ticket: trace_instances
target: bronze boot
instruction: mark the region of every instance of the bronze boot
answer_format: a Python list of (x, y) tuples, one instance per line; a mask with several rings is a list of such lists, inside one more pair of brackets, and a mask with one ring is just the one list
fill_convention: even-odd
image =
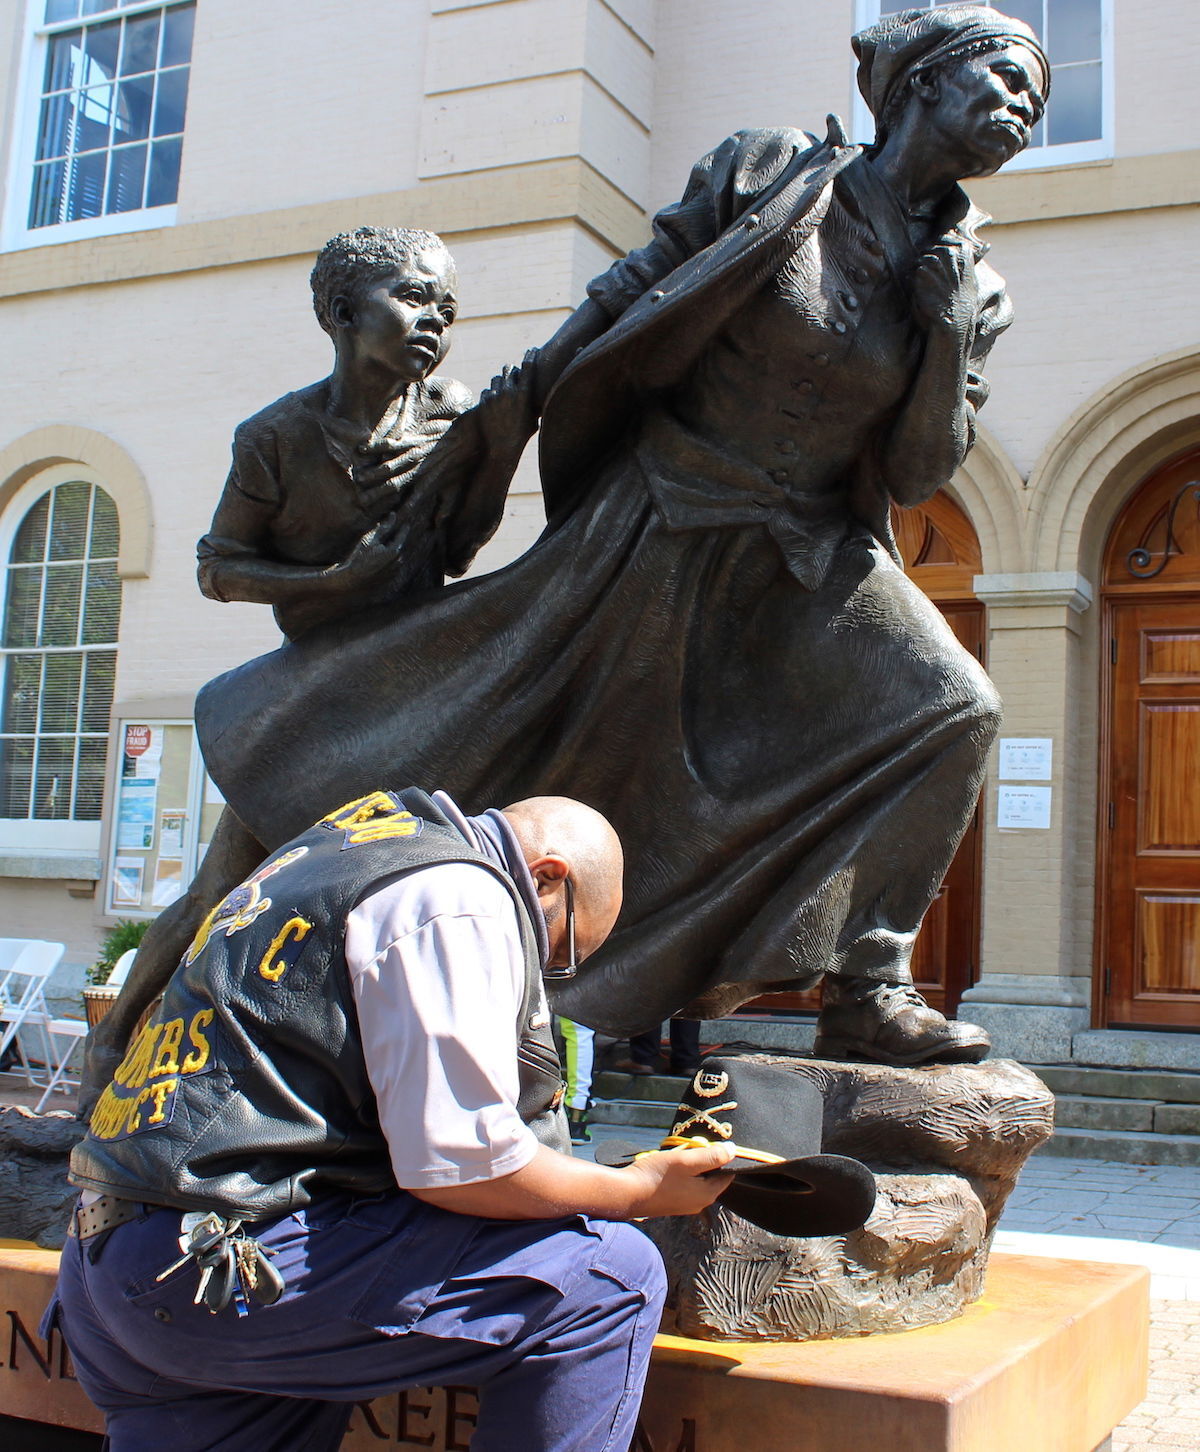
[(825, 979), (823, 1005), (818, 1019), (814, 1055), (830, 1059), (862, 1059), (898, 1066), (913, 1066), (938, 1063), (975, 1063), (985, 1058), (991, 1046), (986, 1031), (969, 1023), (947, 1019), (930, 1007), (911, 984), (895, 984), (864, 978), (850, 978), (832, 975)]

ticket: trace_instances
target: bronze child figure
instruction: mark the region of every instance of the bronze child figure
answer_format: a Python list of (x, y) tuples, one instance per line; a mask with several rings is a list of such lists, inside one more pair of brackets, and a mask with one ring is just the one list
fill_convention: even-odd
[[(441, 238), (423, 230), (365, 227), (331, 238), (317, 258), (310, 278), (317, 320), (333, 341), (336, 359), (330, 376), (280, 398), (236, 428), (232, 464), (209, 531), (198, 544), (198, 579), (203, 594), (219, 601), (242, 600), (272, 605), (279, 628), (289, 640), (421, 592), (440, 589), (446, 575), (462, 575), (499, 525), (511, 479), (536, 422), (530, 369), (504, 369), (473, 407), (470, 389), (456, 380), (431, 376), (446, 357), (458, 310), (456, 265)], [(89, 1046), (88, 1084), (98, 1085), (120, 1055), (138, 1013), (131, 1004), (155, 996), (180, 959), (201, 917), (266, 856), (266, 849), (226, 807), (189, 891), (157, 917), (140, 949), (130, 990)]]
[(198, 545), (200, 589), (210, 598), (272, 604), (279, 627), (290, 640), (318, 624), (442, 584), (446, 574), (461, 575), (499, 524), (511, 475), (536, 421), (518, 395), (519, 372), (505, 373), (472, 413), (470, 390), (456, 380), (432, 377), (448, 352), (458, 308), (456, 265), (439, 236), (419, 230), (365, 227), (334, 237), (319, 254), (310, 279), (317, 320), (333, 341), (336, 361), (329, 377), (282, 397), (237, 427), (231, 469), (210, 530)]

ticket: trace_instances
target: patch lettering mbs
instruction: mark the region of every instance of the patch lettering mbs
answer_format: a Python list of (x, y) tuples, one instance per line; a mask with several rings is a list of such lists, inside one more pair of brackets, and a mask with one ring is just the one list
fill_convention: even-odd
[(197, 1004), (192, 1011), (165, 1020), (159, 1015), (146, 1024), (134, 1039), (112, 1082), (99, 1097), (90, 1121), (91, 1132), (101, 1140), (117, 1140), (170, 1123), (180, 1083), (188, 1076), (209, 1072), (213, 1066), (214, 1009)]

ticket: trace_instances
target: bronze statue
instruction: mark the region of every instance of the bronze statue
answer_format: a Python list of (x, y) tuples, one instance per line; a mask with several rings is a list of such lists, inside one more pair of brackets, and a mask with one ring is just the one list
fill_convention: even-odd
[[(465, 384), (433, 375), (448, 354), (458, 309), (456, 266), (441, 237), (423, 230), (365, 227), (331, 238), (317, 257), (310, 279), (316, 319), (334, 343), (335, 361), (331, 376), (282, 397), (237, 427), (232, 464), (208, 534), (198, 544), (198, 580), (208, 598), (268, 603), (288, 640), (341, 617), (443, 586), (445, 575), (462, 575), (500, 523), (511, 477), (536, 424), (531, 372), (505, 368), (475, 405)], [(141, 1009), (164, 985), (205, 914), (261, 861), (266, 851), (227, 808), (220, 817), (205, 861), (186, 895), (155, 919), (138, 954), (133, 988), (110, 1013), (89, 1052), (88, 1085), (107, 1080), (97, 1061), (119, 1056)]]
[(1032, 30), (988, 8), (952, 6), (900, 13), (855, 37), (860, 85), (878, 123), (873, 146), (850, 146), (834, 117), (824, 141), (789, 129), (738, 133), (697, 164), (681, 201), (658, 215), (651, 244), (613, 265), (537, 359), (541, 465), (549, 527), (527, 554), (500, 572), (329, 624), (211, 683), (200, 695), (196, 720), (210, 769), (248, 831), (270, 848), (378, 778), (442, 783), (467, 805), (570, 788), (611, 818), (627, 845), (627, 907), (609, 943), (555, 1001), (560, 1012), (609, 1031), (636, 1032), (672, 1013), (717, 1017), (756, 995), (826, 981), (817, 1052), (905, 1064), (979, 1060), (989, 1047), (982, 1031), (932, 1012), (912, 989), (909, 959), (918, 928), (973, 811), (1000, 705), (986, 676), (899, 567), (888, 523), (889, 504), (916, 505), (948, 482), (965, 455), (987, 388), (979, 369), (1012, 312), (977, 234), (984, 221), (957, 183), (994, 172), (1027, 144), (1049, 89), (1049, 64)]

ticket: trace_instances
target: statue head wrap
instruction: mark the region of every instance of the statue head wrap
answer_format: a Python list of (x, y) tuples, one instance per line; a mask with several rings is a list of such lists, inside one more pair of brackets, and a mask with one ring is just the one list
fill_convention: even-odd
[(1051, 66), (1035, 33), (1026, 23), (984, 6), (964, 4), (902, 11), (855, 35), (851, 43), (859, 61), (857, 83), (876, 121), (879, 140), (885, 134), (888, 111), (910, 75), (955, 56), (1020, 43), (1035, 56), (1044, 74), (1043, 96), (1049, 92)]

